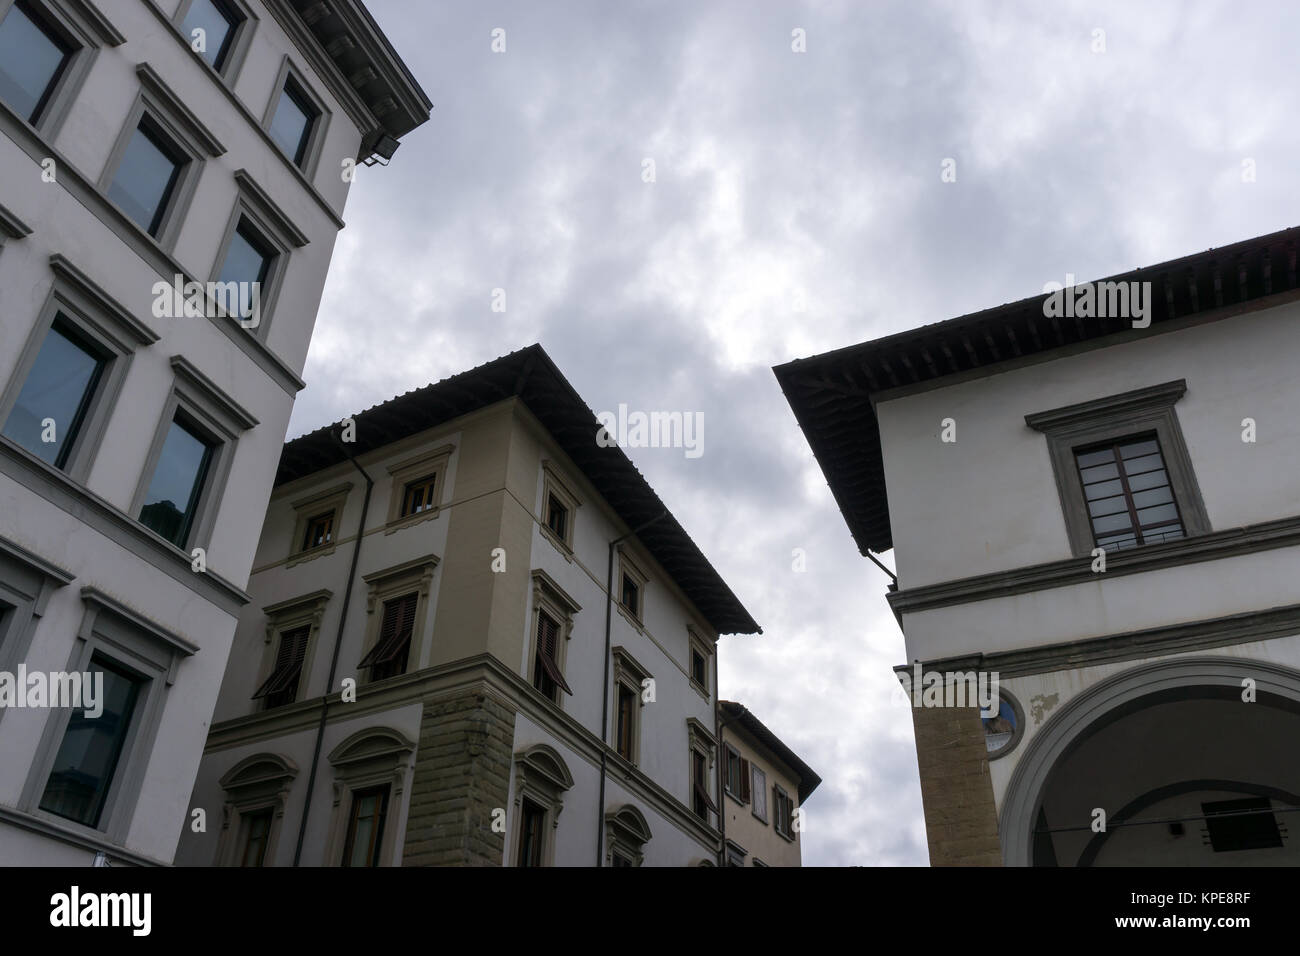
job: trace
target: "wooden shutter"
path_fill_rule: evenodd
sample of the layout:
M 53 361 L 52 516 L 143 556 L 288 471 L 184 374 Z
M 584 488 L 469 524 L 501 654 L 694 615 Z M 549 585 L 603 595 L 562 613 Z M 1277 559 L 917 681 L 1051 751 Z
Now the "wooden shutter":
M 572 696 L 573 693 L 560 670 L 557 657 L 559 636 L 559 625 L 544 612 L 539 612 L 537 641 L 539 662 L 547 676 L 566 693 Z
M 750 802 L 750 762 L 746 759 L 740 757 L 740 791 L 739 795 L 742 801 L 746 803 Z
M 267 679 L 253 695 L 252 699 L 258 699 L 269 695 L 283 692 L 291 686 L 296 686 L 304 661 L 306 648 L 310 634 L 310 626 L 305 626 L 281 634 L 275 665 Z
M 412 636 L 418 599 L 418 593 L 411 593 L 401 598 L 386 602 L 384 606 L 384 614 L 378 638 L 373 648 L 359 663 L 357 667 L 369 667 L 390 662 L 406 651 Z

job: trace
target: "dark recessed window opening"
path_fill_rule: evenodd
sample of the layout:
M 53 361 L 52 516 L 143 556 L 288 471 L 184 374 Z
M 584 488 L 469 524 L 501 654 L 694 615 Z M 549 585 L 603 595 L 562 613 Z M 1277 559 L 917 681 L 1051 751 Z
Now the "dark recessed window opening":
M 157 236 L 181 171 L 188 161 L 184 153 L 172 144 L 155 121 L 146 115 L 132 134 L 108 193 L 109 197 L 134 221 L 151 235 Z
M 334 512 L 330 511 L 312 517 L 307 520 L 304 538 L 302 544 L 302 551 L 309 551 L 332 543 L 332 532 L 334 516 Z
M 622 595 L 621 602 L 624 608 L 639 620 L 640 616 L 640 587 L 632 577 L 624 572 L 622 580 Z
M 1281 833 L 1271 807 L 1271 802 L 1266 797 L 1213 802 L 1202 804 L 1206 827 L 1214 853 L 1279 847 L 1283 845 Z
M 3 434 L 35 455 L 58 468 L 64 468 L 107 362 L 107 358 L 57 319 L 47 335 L 4 426 Z
M 177 546 L 185 547 L 194 519 L 214 450 L 214 445 L 199 436 L 178 417 L 171 424 L 162 448 L 139 518 L 140 522 Z
M 97 827 L 118 767 L 140 691 L 145 681 L 95 654 L 89 670 L 104 674 L 102 713 L 97 717 L 87 717 L 84 707 L 70 718 L 40 803 L 41 809 L 91 827 Z
M 559 689 L 572 696 L 572 691 L 564 678 L 559 666 L 558 653 L 560 634 L 560 625 L 544 611 L 539 611 L 534 668 L 533 686 L 552 701 L 557 699 Z
M 691 776 L 692 790 L 692 809 L 696 815 L 707 822 L 710 810 L 716 812 L 717 808 L 709 795 L 707 785 L 707 765 L 705 755 L 698 751 L 692 750 L 692 772 Z
M 1096 546 L 1108 550 L 1120 550 L 1184 537 L 1184 529 L 1158 442 L 1153 435 L 1076 450 L 1075 456 L 1088 508 Z
M 199 54 L 215 69 L 220 71 L 223 67 L 237 27 L 242 19 L 230 6 L 221 0 L 193 0 L 182 25 L 182 31 L 193 49 L 195 30 L 202 30 L 205 49 Z
M 296 697 L 310 633 L 310 625 L 281 633 L 275 664 L 272 672 L 254 694 L 252 699 L 264 699 L 266 710 L 292 703 Z
M 379 862 L 390 787 L 386 785 L 355 791 L 353 795 L 342 865 L 346 867 L 377 867 Z
M 691 648 L 691 679 L 701 686 L 707 687 L 707 663 L 705 657 L 699 650 Z
M 0 22 L 0 98 L 30 123 L 36 123 L 65 68 L 76 48 L 39 16 L 33 6 L 23 0 L 18 0 Z
M 284 86 L 271 123 L 270 135 L 295 165 L 301 166 L 305 158 L 312 131 L 320 115 L 304 92 L 290 79 Z
M 425 477 L 409 483 L 405 486 L 400 516 L 403 517 L 422 513 L 433 509 L 436 503 L 434 499 L 436 488 L 436 474 L 432 474 Z
M 567 508 L 553 495 L 549 495 L 548 502 L 546 524 L 558 539 L 565 542 L 568 523 L 569 513 Z
M 750 763 L 731 747 L 727 747 L 725 752 L 726 758 L 726 769 L 725 778 L 727 791 L 745 803 L 750 801 Z
M 240 865 L 244 867 L 260 867 L 264 866 L 267 847 L 272 820 L 272 811 L 270 807 L 245 815 L 241 814 L 245 822 L 245 833 Z
M 544 834 L 545 810 L 534 802 L 525 798 L 521 806 L 520 839 L 518 857 L 518 865 L 522 867 L 542 867 L 542 854 Z
M 617 724 L 616 731 L 617 752 L 620 756 L 629 761 L 633 761 L 633 731 L 636 709 L 637 695 L 627 686 L 620 684 L 618 690 Z
M 412 593 L 385 602 L 383 617 L 378 638 L 374 647 L 359 663 L 358 668 L 370 668 L 370 680 L 375 681 L 399 675 L 406 672 L 418 601 L 418 593 Z

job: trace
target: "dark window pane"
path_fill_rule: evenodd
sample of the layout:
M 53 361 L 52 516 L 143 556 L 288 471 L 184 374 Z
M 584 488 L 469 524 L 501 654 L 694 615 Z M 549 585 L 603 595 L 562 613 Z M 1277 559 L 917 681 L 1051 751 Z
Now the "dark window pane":
M 271 123 L 270 132 L 271 137 L 292 160 L 296 164 L 300 165 L 304 158 L 315 112 L 303 95 L 287 84 L 283 90 Z
M 261 302 L 261 287 L 267 277 L 274 254 L 257 236 L 245 222 L 241 221 L 231 239 L 218 281 L 222 283 L 239 283 L 238 297 L 227 301 L 237 301 L 238 318 L 245 319 L 253 316 L 252 285 L 257 284 L 257 302 Z
M 1116 496 L 1089 502 L 1089 512 L 1093 518 L 1127 511 L 1127 499 L 1120 493 Z
M 142 122 L 132 135 L 109 191 L 109 198 L 119 205 L 126 214 L 152 235 L 156 234 L 183 163 L 179 154 L 167 145 L 160 133 L 147 122 Z
M 44 460 L 63 468 L 106 360 L 88 351 L 56 325 L 50 329 L 4 427 L 3 434 Z M 43 420 L 53 419 L 55 442 L 42 441 Z
M 1078 463 L 1080 468 L 1087 468 L 1104 463 L 1114 461 L 1114 451 L 1110 447 L 1098 450 L 1084 453 L 1078 455 Z
M 245 840 L 240 866 L 249 867 L 260 867 L 264 865 L 267 846 L 272 819 L 272 810 L 268 808 L 245 817 L 246 825 Z
M 1114 479 L 1118 477 L 1118 468 L 1116 464 L 1111 463 L 1081 470 L 1082 481 L 1087 484 L 1110 479 Z
M 1119 446 L 1120 457 L 1127 462 L 1132 459 L 1151 454 L 1158 454 L 1158 443 L 1154 440 L 1145 440 L 1126 444 Z M 1132 470 L 1131 466 L 1125 466 Z
M 518 865 L 522 867 L 538 867 L 542 865 L 542 844 L 544 836 L 543 825 L 545 818 L 545 811 L 531 801 L 523 799 L 520 827 L 520 847 L 518 857 Z
M 73 48 L 48 29 L 30 14 L 25 3 L 13 5 L 0 24 L 0 98 L 30 122 L 35 122 L 66 63 Z
M 112 783 L 142 681 L 117 669 L 97 657 L 92 659 L 90 671 L 103 671 L 103 708 L 98 717 L 87 717 L 84 709 L 71 715 L 40 804 L 42 809 L 92 827 L 98 826 L 104 803 Z
M 194 0 L 186 15 L 182 28 L 187 40 L 193 46 L 194 30 L 201 28 L 204 32 L 205 50 L 200 55 L 219 71 L 222 66 L 239 19 L 226 5 L 215 0 Z
M 639 589 L 637 585 L 630 576 L 624 574 L 622 586 L 622 605 L 635 616 L 639 616 Z
M 354 792 L 348 832 L 342 864 L 349 867 L 378 867 L 389 792 L 389 788 L 385 786 Z
M 166 437 L 139 519 L 145 525 L 176 545 L 183 547 L 188 534 L 211 453 L 211 447 L 178 421 L 173 421 Z

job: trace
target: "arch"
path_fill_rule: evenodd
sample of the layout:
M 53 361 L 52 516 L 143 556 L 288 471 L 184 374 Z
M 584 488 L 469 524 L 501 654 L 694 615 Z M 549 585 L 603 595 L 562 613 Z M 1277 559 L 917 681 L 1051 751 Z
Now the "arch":
M 251 787 L 261 784 L 272 783 L 284 785 L 291 781 L 298 774 L 298 767 L 292 760 L 278 754 L 264 752 L 249 756 L 238 762 L 220 778 L 219 783 L 222 789 L 228 791 Z
M 574 780 L 562 757 L 550 746 L 543 744 L 537 744 L 516 755 L 516 765 L 525 771 L 530 778 L 535 774 L 540 782 L 548 784 L 556 791 L 566 791 L 573 787 Z
M 1141 701 L 1158 695 L 1189 696 L 1194 688 L 1226 694 L 1241 692 L 1243 679 L 1254 680 L 1258 702 L 1270 697 L 1272 705 L 1300 710 L 1300 671 L 1274 662 L 1222 656 L 1199 656 L 1152 662 L 1122 672 L 1083 691 L 1059 711 L 1034 735 L 1015 769 L 1003 798 L 998 822 L 1005 866 L 1031 866 L 1033 845 L 1032 834 L 1043 789 L 1054 766 L 1093 727 L 1139 706 Z
M 399 759 L 415 749 L 415 744 L 399 731 L 385 726 L 375 726 L 361 729 L 351 735 L 334 748 L 328 756 L 329 762 L 335 766 L 347 765 L 380 758 Z

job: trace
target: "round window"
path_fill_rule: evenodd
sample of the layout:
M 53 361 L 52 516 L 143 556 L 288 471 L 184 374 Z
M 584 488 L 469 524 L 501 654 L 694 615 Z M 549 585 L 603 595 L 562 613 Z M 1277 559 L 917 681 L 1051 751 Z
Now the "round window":
M 996 716 L 982 718 L 986 741 L 987 752 L 990 757 L 1003 754 L 1011 749 L 1019 739 L 1022 719 L 1018 708 L 1013 701 L 1005 696 L 999 698 L 999 708 Z

